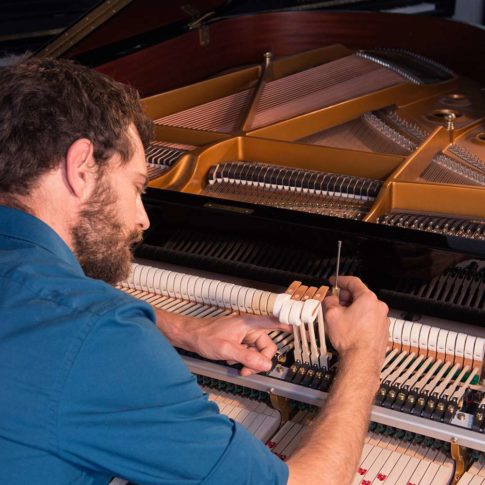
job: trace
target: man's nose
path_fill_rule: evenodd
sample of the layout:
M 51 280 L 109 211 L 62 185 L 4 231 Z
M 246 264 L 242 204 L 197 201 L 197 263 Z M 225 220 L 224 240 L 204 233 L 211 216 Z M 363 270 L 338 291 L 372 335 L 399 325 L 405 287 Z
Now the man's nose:
M 137 223 L 143 231 L 147 230 L 150 226 L 150 222 L 147 214 L 141 199 L 138 201 L 137 216 Z

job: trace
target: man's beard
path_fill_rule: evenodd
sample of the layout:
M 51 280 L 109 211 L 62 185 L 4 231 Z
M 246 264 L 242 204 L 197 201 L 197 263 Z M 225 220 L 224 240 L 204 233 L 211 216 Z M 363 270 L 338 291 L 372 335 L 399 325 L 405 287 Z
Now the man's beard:
M 142 239 L 142 232 L 134 230 L 127 234 L 116 210 L 117 197 L 108 182 L 101 177 L 94 192 L 89 200 L 81 210 L 78 224 L 72 228 L 72 238 L 74 251 L 85 273 L 89 277 L 102 280 L 111 284 L 115 284 L 126 278 L 129 274 L 133 256 L 131 248 Z

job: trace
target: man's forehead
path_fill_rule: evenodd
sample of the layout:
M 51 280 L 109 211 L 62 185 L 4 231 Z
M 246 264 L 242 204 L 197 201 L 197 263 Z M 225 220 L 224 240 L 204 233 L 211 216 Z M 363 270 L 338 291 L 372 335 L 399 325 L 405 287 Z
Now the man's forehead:
M 133 154 L 132 158 L 127 165 L 131 165 L 130 169 L 132 168 L 139 173 L 143 174 L 146 178 L 147 170 L 147 165 L 144 148 L 137 130 L 136 129 L 133 124 L 129 126 L 128 135 L 133 146 Z

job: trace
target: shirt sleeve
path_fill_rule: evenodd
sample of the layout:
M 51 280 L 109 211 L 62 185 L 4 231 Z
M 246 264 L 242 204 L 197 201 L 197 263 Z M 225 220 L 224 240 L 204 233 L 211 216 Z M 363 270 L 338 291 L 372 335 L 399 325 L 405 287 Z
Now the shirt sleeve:
M 243 428 L 218 412 L 217 406 L 209 401 L 175 350 L 152 322 L 149 308 L 135 303 L 120 307 L 97 322 L 75 357 L 64 387 L 58 410 L 57 431 L 57 453 L 64 459 L 93 471 L 120 477 L 141 485 L 164 484 L 285 484 L 288 477 L 287 466 L 270 452 L 266 447 Z

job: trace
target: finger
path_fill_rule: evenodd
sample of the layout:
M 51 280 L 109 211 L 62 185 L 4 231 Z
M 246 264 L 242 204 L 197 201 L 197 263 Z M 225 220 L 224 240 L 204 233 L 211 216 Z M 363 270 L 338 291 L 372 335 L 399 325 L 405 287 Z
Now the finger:
M 265 333 L 261 333 L 255 342 L 256 349 L 260 352 L 266 357 L 271 360 L 277 351 L 277 346 L 269 336 Z
M 343 290 L 339 292 L 338 298 L 336 301 L 342 306 L 349 306 L 352 302 L 353 301 L 352 296 L 348 291 L 344 290 Z M 330 296 L 326 297 L 324 301 L 329 298 L 335 295 L 328 295 Z M 337 298 L 336 295 L 335 298 Z
M 260 371 L 246 367 L 242 367 L 240 371 L 240 375 L 244 377 L 248 377 L 248 376 L 256 374 Z
M 347 289 L 339 287 L 339 293 L 338 293 L 340 305 L 347 306 L 351 304 L 353 300 L 352 294 Z M 334 284 L 336 280 L 334 276 L 333 276 L 329 278 L 330 282 Z M 327 298 L 333 295 L 329 292 Z
M 231 366 L 234 365 L 238 364 L 238 361 L 234 360 L 226 360 L 226 363 Z M 249 348 L 250 348 L 249 345 L 248 345 L 243 342 L 241 345 L 244 347 Z
M 327 297 L 323 300 L 322 306 L 323 304 L 323 309 L 325 312 L 332 308 L 336 307 L 340 307 L 339 297 L 335 296 L 336 295 L 332 295 Z
M 340 276 L 338 281 L 341 292 L 348 292 L 353 300 L 367 291 L 369 291 L 366 285 L 359 278 L 351 276 Z M 329 280 L 333 283 L 335 283 L 336 278 L 332 276 Z
M 262 371 L 258 369 L 254 369 L 249 367 L 243 366 L 240 371 L 240 375 L 244 376 L 248 376 L 256 374 Z M 253 352 L 257 352 L 257 349 L 253 347 L 250 347 L 250 348 Z
M 231 359 L 236 360 L 244 366 L 257 372 L 261 372 L 270 371 L 272 364 L 271 359 L 263 353 L 253 348 L 247 348 L 244 346 L 237 344 L 233 344 L 230 349 L 231 355 Z
M 245 342 L 250 343 L 254 346 L 250 347 L 253 351 L 258 351 L 270 361 L 272 366 L 272 360 L 277 351 L 277 346 L 264 330 L 256 330 L 245 339 Z M 248 376 L 257 373 L 262 371 L 257 369 L 252 369 L 248 367 L 243 367 L 240 373 L 244 376 Z

